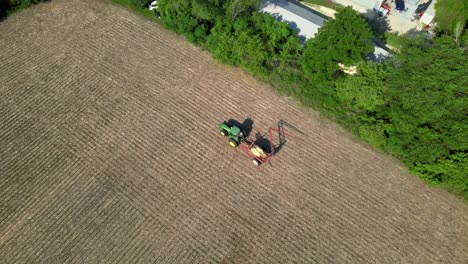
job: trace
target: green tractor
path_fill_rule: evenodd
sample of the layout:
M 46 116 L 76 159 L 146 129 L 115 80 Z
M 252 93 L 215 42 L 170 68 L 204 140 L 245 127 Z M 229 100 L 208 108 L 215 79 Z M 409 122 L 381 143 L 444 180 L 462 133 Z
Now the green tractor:
M 220 134 L 224 136 L 228 136 L 228 141 L 230 146 L 232 147 L 236 147 L 242 143 L 245 139 L 245 135 L 244 133 L 240 127 L 235 125 L 231 126 L 228 125 L 228 124 L 224 122 L 217 125 L 220 131 Z

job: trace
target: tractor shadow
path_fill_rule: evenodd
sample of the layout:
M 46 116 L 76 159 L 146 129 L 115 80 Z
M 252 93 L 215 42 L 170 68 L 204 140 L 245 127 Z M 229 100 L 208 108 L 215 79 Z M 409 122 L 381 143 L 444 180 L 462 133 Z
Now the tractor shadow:
M 247 118 L 241 123 L 238 121 L 234 119 L 230 119 L 225 123 L 230 127 L 235 126 L 239 127 L 243 131 L 245 136 L 248 137 L 249 137 L 252 131 L 254 122 L 251 118 Z

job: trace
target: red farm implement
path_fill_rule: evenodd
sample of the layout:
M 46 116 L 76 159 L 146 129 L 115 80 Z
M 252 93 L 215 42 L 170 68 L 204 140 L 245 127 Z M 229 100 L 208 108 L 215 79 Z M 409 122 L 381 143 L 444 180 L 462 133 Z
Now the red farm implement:
M 284 127 L 286 126 L 302 134 L 304 134 L 293 126 L 286 122 L 281 119 L 278 123 L 278 128 L 274 128 L 270 127 L 265 135 L 257 134 L 255 140 L 246 139 L 239 145 L 240 147 L 252 161 L 254 165 L 258 166 L 269 161 L 282 147 L 286 142 L 286 134 L 289 138 L 292 136 L 284 132 Z M 275 145 L 274 138 L 274 132 L 278 133 L 279 140 L 278 145 Z

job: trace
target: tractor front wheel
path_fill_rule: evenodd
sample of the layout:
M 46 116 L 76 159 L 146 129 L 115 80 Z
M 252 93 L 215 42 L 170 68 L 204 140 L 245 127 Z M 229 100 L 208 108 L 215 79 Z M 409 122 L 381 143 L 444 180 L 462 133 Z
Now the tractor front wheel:
M 235 140 L 231 139 L 229 139 L 229 145 L 232 147 L 237 147 L 238 145 L 238 144 Z
M 220 134 L 223 136 L 227 136 L 228 134 L 228 132 L 226 130 L 222 129 L 221 131 L 220 129 Z

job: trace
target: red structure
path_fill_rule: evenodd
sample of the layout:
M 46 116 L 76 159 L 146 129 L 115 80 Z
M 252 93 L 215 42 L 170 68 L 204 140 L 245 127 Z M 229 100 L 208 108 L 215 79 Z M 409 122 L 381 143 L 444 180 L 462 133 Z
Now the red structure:
M 286 140 L 286 135 L 291 138 L 291 135 L 284 133 L 284 126 L 287 126 L 297 131 L 302 134 L 304 134 L 293 126 L 282 120 L 278 122 L 278 129 L 270 127 L 266 134 L 268 137 L 267 139 L 269 143 L 269 149 L 265 146 L 260 146 L 259 141 L 265 139 L 265 136 L 258 136 L 256 140 L 252 140 L 246 139 L 243 143 L 239 145 L 240 147 L 252 161 L 254 165 L 258 166 L 266 162 L 275 155 L 278 150 L 285 144 Z M 279 142 L 276 146 L 273 138 L 274 132 L 278 132 Z
M 270 143 L 270 149 L 266 150 L 261 147 L 257 145 L 255 141 L 250 141 L 248 140 L 243 142 L 240 146 L 241 149 L 247 154 L 254 164 L 254 165 L 258 166 L 268 161 L 275 153 L 275 146 L 273 140 L 273 132 L 271 131 L 277 131 L 281 133 L 278 129 L 270 128 L 267 133 L 268 135 L 268 139 Z

